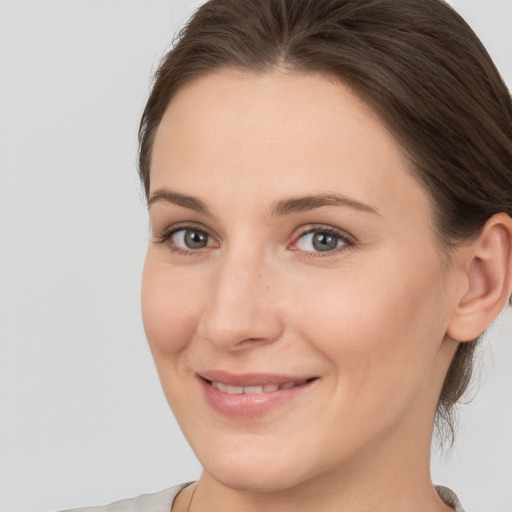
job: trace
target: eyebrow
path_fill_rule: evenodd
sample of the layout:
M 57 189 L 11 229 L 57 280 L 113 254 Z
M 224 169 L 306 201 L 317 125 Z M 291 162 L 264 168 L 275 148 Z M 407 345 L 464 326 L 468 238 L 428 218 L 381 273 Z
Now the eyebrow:
M 321 194 L 287 198 L 277 201 L 271 210 L 272 216 L 280 216 L 307 211 L 325 206 L 342 206 L 351 208 L 360 211 L 380 215 L 376 209 L 364 203 L 342 195 L 341 194 Z M 190 209 L 199 213 L 209 215 L 209 210 L 204 202 L 198 198 L 169 190 L 170 189 L 161 188 L 152 193 L 148 201 L 148 207 L 154 203 L 159 201 L 163 201 Z
M 209 214 L 209 210 L 203 201 L 195 197 L 179 193 L 163 188 L 161 188 L 152 193 L 148 201 L 148 209 L 154 202 L 163 201 L 190 209 L 202 214 Z
M 380 215 L 376 209 L 366 204 L 342 195 L 334 194 L 321 194 L 315 195 L 287 198 L 279 201 L 275 204 L 272 210 L 272 214 L 276 216 L 285 215 L 293 213 L 302 212 L 325 206 L 345 206 L 360 211 Z

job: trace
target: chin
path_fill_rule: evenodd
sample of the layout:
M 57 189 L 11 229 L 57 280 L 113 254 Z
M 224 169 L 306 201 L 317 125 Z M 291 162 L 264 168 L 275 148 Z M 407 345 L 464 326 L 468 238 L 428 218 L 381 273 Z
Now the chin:
M 265 439 L 260 436 L 245 435 L 238 438 L 226 436 L 222 440 L 210 438 L 210 443 L 204 438 L 193 447 L 196 454 L 206 474 L 224 486 L 240 491 L 256 493 L 273 493 L 286 491 L 318 476 L 322 471 L 315 462 L 315 453 L 303 448 L 304 442 L 287 444 L 282 438 L 279 443 L 269 437 Z
M 267 463 L 263 466 L 259 464 L 247 463 L 233 463 L 209 465 L 204 467 L 205 472 L 221 484 L 232 489 L 245 492 L 266 494 L 279 492 L 288 490 L 298 485 L 304 481 L 304 475 L 300 474 L 297 469 L 291 470 L 288 466 L 285 470 L 272 459 L 271 463 Z

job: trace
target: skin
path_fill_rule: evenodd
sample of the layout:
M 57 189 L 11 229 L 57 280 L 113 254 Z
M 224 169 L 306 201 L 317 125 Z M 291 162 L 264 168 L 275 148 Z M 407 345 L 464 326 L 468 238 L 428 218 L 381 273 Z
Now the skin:
M 427 193 L 412 176 L 410 165 L 378 117 L 346 87 L 323 76 L 279 71 L 256 76 L 226 70 L 199 79 L 180 90 L 170 104 L 155 136 L 152 160 L 150 202 L 151 235 L 143 277 L 142 301 L 145 330 L 167 400 L 204 469 L 191 510 L 210 511 L 434 511 L 451 510 L 436 494 L 429 474 L 430 442 L 437 401 L 444 377 L 459 343 L 447 337 L 467 279 L 468 257 L 453 258 L 452 265 L 445 264 L 432 223 L 432 213 Z M 212 367 L 238 373 L 257 372 L 317 376 L 316 382 L 292 400 L 255 419 L 228 418 L 214 411 L 204 399 L 195 373 Z M 273 215 L 276 203 L 290 198 L 337 194 L 366 205 L 367 209 L 344 202 Z M 327 228 L 339 233 L 336 249 L 319 253 L 303 233 Z M 164 240 L 170 231 L 187 227 L 206 233 L 207 247 L 187 250 L 180 232 Z M 164 198 L 163 190 L 197 198 L 208 208 L 206 213 Z M 172 510 L 187 510 L 193 486 L 180 493 Z

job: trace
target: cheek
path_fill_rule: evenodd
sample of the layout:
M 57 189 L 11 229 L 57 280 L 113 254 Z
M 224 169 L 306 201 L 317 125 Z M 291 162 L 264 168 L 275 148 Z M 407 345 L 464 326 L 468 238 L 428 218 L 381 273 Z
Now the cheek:
M 142 313 L 145 333 L 157 364 L 160 357 L 178 354 L 185 348 L 194 332 L 197 325 L 201 298 L 198 287 L 186 277 L 185 273 L 177 271 L 161 262 L 149 251 L 145 263 L 142 281 Z
M 442 274 L 437 265 L 423 266 L 420 272 L 417 266 L 412 266 L 404 261 L 381 268 L 376 264 L 357 272 L 354 268 L 339 274 L 339 279 L 330 279 L 310 291 L 301 306 L 301 326 L 305 336 L 331 363 L 335 370 L 340 390 L 360 400 L 363 395 L 373 402 L 378 397 L 393 395 L 397 399 L 408 396 L 420 387 L 427 379 L 438 349 L 444 337 L 443 312 Z

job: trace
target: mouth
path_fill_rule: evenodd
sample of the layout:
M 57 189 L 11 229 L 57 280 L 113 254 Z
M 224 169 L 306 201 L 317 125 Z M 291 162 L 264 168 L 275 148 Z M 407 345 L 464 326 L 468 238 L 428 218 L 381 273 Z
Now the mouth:
M 237 386 L 218 381 L 211 381 L 207 379 L 204 379 L 208 384 L 222 392 L 235 395 L 238 394 L 254 394 L 273 393 L 281 390 L 285 390 L 304 385 L 316 379 L 314 378 L 309 378 L 296 381 L 289 381 L 281 384 L 273 383 L 269 383 L 261 385 Z
M 284 404 L 292 402 L 313 387 L 315 382 L 320 379 L 316 377 L 297 377 L 256 374 L 235 375 L 220 371 L 203 372 L 197 375 L 207 402 L 215 412 L 227 417 L 241 419 L 253 419 L 264 416 L 269 412 L 278 408 Z

